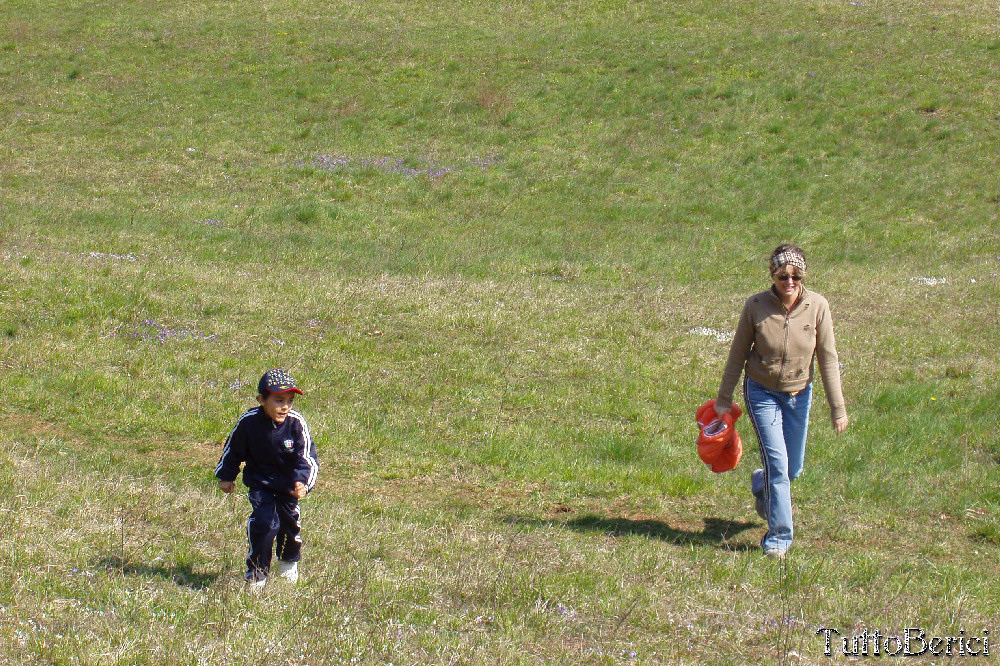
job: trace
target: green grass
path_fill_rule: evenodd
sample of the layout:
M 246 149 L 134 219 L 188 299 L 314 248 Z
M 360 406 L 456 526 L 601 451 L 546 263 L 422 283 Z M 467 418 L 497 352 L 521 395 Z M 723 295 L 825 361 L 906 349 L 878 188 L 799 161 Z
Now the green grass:
M 861 2 L 318 3 L 5 3 L 0 25 L 0 230 L 0 662 L 45 664 L 592 663 L 726 664 L 760 662 L 830 663 L 816 629 L 900 631 L 915 626 L 940 636 L 997 631 L 1000 449 L 996 442 L 999 253 L 995 12 L 975 2 Z M 786 239 L 807 249 L 811 285 L 831 300 L 852 426 L 836 439 L 818 386 L 805 473 L 795 484 L 796 545 L 784 567 L 763 558 L 747 485 L 757 451 L 741 422 L 747 452 L 737 472 L 715 476 L 695 457 L 693 410 L 716 391 L 741 300 L 766 284 L 765 258 Z M 304 503 L 304 584 L 249 599 L 240 592 L 247 502 L 218 493 L 212 475 L 223 438 L 252 400 L 256 378 L 274 364 L 287 367 L 307 390 L 298 402 L 317 440 L 322 468 L 319 486 Z

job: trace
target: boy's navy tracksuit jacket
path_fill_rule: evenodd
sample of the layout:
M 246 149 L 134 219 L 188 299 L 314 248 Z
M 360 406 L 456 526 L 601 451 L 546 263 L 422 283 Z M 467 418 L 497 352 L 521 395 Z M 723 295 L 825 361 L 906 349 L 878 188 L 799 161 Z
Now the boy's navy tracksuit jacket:
M 240 470 L 240 465 L 245 462 L 243 473 L 243 482 L 250 490 L 261 489 L 281 494 L 291 493 L 295 482 L 301 482 L 311 491 L 317 477 L 318 465 L 316 450 L 305 420 L 299 412 L 291 410 L 282 424 L 277 424 L 265 414 L 261 406 L 246 411 L 240 418 L 226 441 L 223 452 L 215 473 L 221 481 L 234 481 Z

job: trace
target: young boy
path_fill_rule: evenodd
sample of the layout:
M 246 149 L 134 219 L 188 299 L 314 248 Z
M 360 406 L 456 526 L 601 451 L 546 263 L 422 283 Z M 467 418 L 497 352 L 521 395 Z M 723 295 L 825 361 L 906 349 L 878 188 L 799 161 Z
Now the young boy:
M 223 452 L 215 472 L 221 490 L 226 493 L 233 493 L 235 480 L 244 462 L 243 476 L 252 510 L 247 526 L 249 544 L 246 579 L 247 589 L 255 593 L 262 590 L 268 578 L 275 539 L 279 576 L 292 583 L 297 582 L 301 545 L 298 501 L 311 490 L 316 480 L 318 469 L 316 450 L 307 425 L 301 414 L 291 409 L 295 394 L 302 394 L 292 377 L 283 369 L 273 369 L 266 372 L 259 381 L 257 400 L 260 406 L 245 411 L 226 440 Z

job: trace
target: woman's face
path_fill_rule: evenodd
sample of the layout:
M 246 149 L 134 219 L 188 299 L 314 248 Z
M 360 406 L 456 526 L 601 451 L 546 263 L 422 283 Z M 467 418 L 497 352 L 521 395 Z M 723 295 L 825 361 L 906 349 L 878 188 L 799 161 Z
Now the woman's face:
M 773 282 L 779 295 L 785 297 L 793 297 L 797 295 L 803 277 L 798 268 L 790 265 L 783 265 L 771 274 Z

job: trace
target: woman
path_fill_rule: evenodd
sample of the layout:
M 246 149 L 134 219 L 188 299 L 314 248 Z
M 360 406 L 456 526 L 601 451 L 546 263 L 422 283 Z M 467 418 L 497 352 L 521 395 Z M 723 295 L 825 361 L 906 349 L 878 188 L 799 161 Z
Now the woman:
M 744 374 L 743 391 L 747 413 L 758 439 L 763 468 L 752 473 L 752 489 L 758 514 L 768 522 L 768 530 L 761 542 L 765 555 L 782 559 L 793 540 L 790 483 L 802 473 L 812 391 L 813 359 L 817 359 L 835 430 L 838 435 L 848 426 L 848 419 L 841 388 L 840 371 L 829 304 L 823 296 L 805 289 L 806 264 L 803 251 L 794 245 L 783 244 L 773 251 L 770 261 L 771 288 L 750 297 L 744 304 L 714 407 L 720 417 L 731 410 L 733 392 L 740 376 Z

